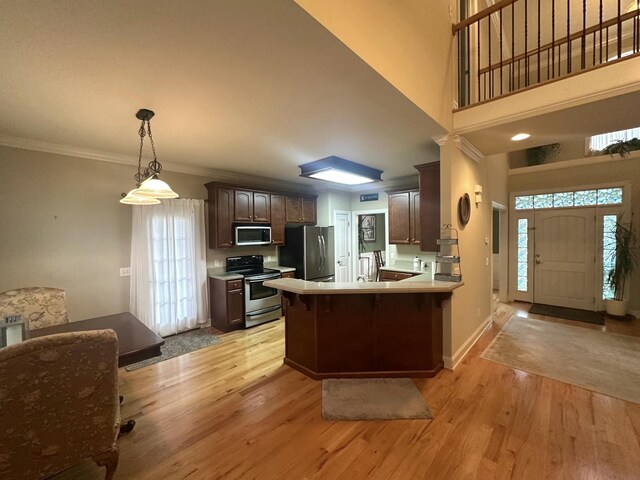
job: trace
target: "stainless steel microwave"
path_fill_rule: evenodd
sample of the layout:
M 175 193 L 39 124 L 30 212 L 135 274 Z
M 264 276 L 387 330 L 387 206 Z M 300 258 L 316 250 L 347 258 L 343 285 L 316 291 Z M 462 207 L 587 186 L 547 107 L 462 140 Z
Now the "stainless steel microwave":
M 271 245 L 271 226 L 249 226 L 239 225 L 235 227 L 235 242 L 237 246 L 248 245 Z

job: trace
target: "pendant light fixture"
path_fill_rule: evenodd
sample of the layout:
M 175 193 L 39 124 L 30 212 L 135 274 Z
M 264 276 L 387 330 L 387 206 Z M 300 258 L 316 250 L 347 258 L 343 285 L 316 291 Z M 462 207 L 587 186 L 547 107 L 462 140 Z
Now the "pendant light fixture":
M 158 162 L 150 125 L 150 120 L 155 115 L 153 111 L 146 109 L 141 109 L 136 113 L 136 117 L 141 121 L 141 125 L 139 129 L 140 142 L 140 146 L 137 172 L 134 176 L 137 188 L 132 190 L 121 199 L 119 203 L 135 205 L 148 205 L 161 203 L 158 199 L 178 198 L 178 194 L 171 189 L 168 184 L 158 178 L 159 173 L 162 169 L 162 164 Z M 145 135 L 148 135 L 151 144 L 153 159 L 143 171 L 142 169 L 142 155 Z

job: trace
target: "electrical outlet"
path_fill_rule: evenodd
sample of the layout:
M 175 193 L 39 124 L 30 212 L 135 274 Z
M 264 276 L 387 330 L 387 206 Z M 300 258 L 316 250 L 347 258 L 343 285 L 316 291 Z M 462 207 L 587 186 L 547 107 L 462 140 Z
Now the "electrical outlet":
M 126 277 L 131 275 L 131 271 L 130 267 L 123 267 L 121 268 L 120 269 L 120 277 Z
M 268 263 L 269 262 L 272 261 L 272 258 L 269 254 L 266 259 Z
M 218 259 L 214 260 L 214 266 L 216 267 L 220 267 L 221 265 L 220 260 L 216 260 Z
M 390 254 L 390 258 L 393 259 L 395 259 L 395 253 L 391 252 Z

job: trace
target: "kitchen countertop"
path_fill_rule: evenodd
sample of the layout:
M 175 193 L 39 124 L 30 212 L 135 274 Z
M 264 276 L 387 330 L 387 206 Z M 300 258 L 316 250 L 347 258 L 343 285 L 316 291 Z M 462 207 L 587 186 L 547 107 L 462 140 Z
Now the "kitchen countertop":
M 428 273 L 432 275 L 432 273 L 429 268 L 425 267 L 424 269 L 414 269 L 413 265 L 413 261 L 397 261 L 392 265 L 387 265 L 380 268 L 380 270 L 393 271 L 401 272 L 405 273 L 422 274 Z M 432 262 L 427 262 L 428 266 Z
M 296 270 L 295 268 L 291 267 L 282 266 L 278 265 L 273 265 L 267 264 L 263 267 L 278 270 L 282 273 L 295 272 Z
M 304 295 L 332 294 L 403 293 L 430 293 L 451 292 L 465 283 L 448 282 L 432 280 L 421 275 L 414 278 L 396 282 L 314 282 L 288 278 L 264 281 L 265 286 Z

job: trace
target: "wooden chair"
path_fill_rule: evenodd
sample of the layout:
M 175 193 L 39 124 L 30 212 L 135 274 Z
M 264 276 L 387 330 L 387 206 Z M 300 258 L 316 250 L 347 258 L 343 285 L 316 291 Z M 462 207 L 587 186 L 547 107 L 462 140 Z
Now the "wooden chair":
M 66 294 L 64 290 L 55 288 L 45 287 L 27 287 L 0 293 L 0 319 L 3 319 L 7 316 L 14 315 L 20 315 L 25 321 L 28 329 L 32 330 L 51 326 L 69 322 L 66 304 Z
M 380 250 L 376 250 L 373 252 L 376 266 L 376 281 L 379 281 L 381 272 L 380 268 L 385 266 L 385 263 Z
M 120 421 L 118 394 L 118 349 L 117 336 L 113 330 L 96 330 L 52 335 L 35 338 L 0 349 L 0 410 L 3 419 L 0 428 L 0 479 L 43 479 L 62 471 L 90 457 L 99 465 L 107 467 L 106 480 L 112 479 L 118 464 L 118 449 L 116 444 Z

